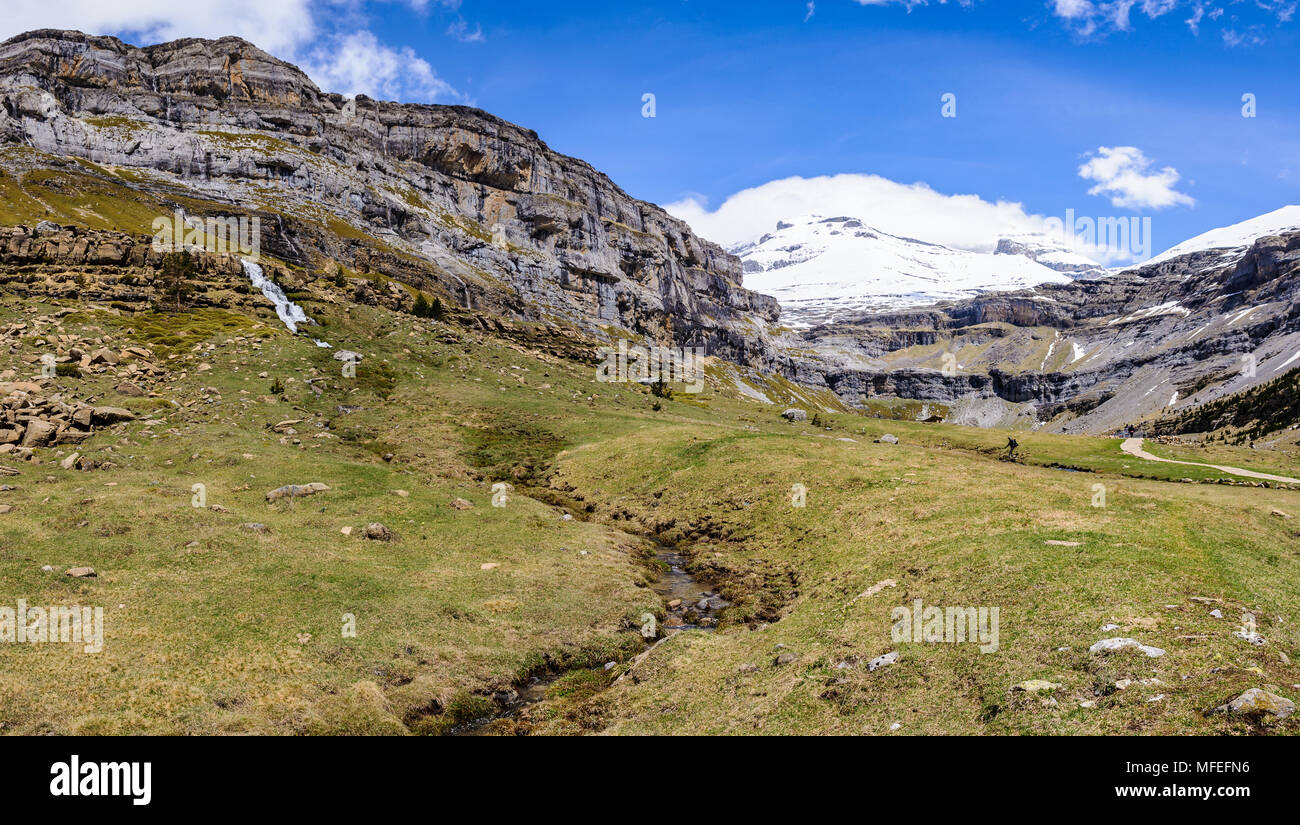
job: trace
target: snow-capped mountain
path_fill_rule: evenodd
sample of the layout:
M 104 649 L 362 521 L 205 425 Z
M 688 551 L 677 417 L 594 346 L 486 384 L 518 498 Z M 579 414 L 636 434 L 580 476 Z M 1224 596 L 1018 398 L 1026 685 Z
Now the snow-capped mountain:
M 999 239 L 995 254 L 1006 255 L 1020 255 L 1031 259 L 1055 271 L 1067 274 L 1076 279 L 1104 277 L 1109 271 L 1091 258 L 1070 250 L 1042 235 L 1027 234 L 1004 236 Z
M 1222 249 L 1225 257 L 1237 257 L 1258 238 L 1300 230 L 1300 206 L 1290 205 L 1233 225 L 1212 230 L 1187 240 L 1144 262 L 1142 266 L 1163 262 L 1189 253 Z
M 779 222 L 775 232 L 728 250 L 742 258 L 746 288 L 775 297 L 781 305 L 783 322 L 794 327 L 811 326 L 869 310 L 906 308 L 971 297 L 984 292 L 1021 289 L 1044 283 L 1066 283 L 1079 276 L 1092 277 L 1104 271 L 1094 262 L 1053 243 L 1047 236 L 1013 236 L 995 252 L 969 251 L 883 232 L 851 217 L 810 216 L 789 222 Z

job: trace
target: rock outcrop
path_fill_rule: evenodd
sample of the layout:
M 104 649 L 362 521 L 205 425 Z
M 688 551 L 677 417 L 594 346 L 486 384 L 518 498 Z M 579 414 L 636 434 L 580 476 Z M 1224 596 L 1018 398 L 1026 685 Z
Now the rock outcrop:
M 1097 279 L 1047 285 L 1019 292 L 992 294 L 931 309 L 867 315 L 854 321 L 811 329 L 790 345 L 815 354 L 801 358 L 790 377 L 806 384 L 829 387 L 850 405 L 880 395 L 954 403 L 976 399 L 1020 406 L 1039 423 L 1062 432 L 1107 433 L 1169 417 L 1277 378 L 1300 366 L 1300 233 L 1260 238 L 1243 254 L 1227 256 L 1215 251 L 1199 252 Z
M 401 104 L 322 93 L 303 72 L 238 38 L 185 39 L 139 49 L 114 38 L 42 29 L 0 43 L 0 139 L 57 158 L 79 157 L 93 164 L 133 170 L 112 184 L 164 200 L 179 188 L 225 214 L 254 214 L 264 219 L 262 252 L 304 268 L 332 259 L 363 272 L 378 271 L 421 288 L 440 291 L 452 302 L 517 318 L 560 317 L 589 327 L 619 326 L 659 342 L 708 346 L 710 353 L 755 365 L 772 361 L 763 327 L 779 315 L 775 300 L 743 289 L 739 261 L 654 205 L 633 199 L 585 162 L 553 152 L 535 133 L 473 108 Z M 148 228 L 119 226 L 130 233 Z

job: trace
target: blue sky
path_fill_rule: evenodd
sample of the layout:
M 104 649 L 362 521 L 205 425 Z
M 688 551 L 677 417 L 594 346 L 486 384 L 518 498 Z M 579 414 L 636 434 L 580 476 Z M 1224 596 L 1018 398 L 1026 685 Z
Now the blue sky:
M 235 0 L 218 13 L 168 12 L 175 4 L 149 0 L 119 14 L 83 0 L 23 1 L 8 28 L 51 25 L 116 32 L 137 43 L 162 35 L 236 33 L 306 67 L 324 87 L 408 100 L 469 103 L 536 130 L 555 150 L 586 159 L 634 196 L 666 205 L 689 198 L 707 212 L 738 192 L 792 176 L 873 175 L 903 184 L 924 183 L 936 193 L 1018 203 L 1028 215 L 1151 215 L 1156 251 L 1198 233 L 1300 201 L 1300 29 L 1295 0 L 1218 2 L 1183 0 L 982 0 L 921 3 L 851 0 L 689 0 L 635 3 L 486 0 Z M 956 95 L 956 118 L 941 117 L 941 96 Z M 1255 95 L 1257 117 L 1242 117 L 1244 94 Z M 656 117 L 642 117 L 645 93 L 656 95 Z M 1092 160 L 1092 178 L 1079 173 Z

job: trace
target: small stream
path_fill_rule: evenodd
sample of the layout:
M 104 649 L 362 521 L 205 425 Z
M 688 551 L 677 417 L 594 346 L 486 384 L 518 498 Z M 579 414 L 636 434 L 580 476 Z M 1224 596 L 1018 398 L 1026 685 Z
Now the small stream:
M 651 588 L 664 600 L 666 617 L 658 627 L 658 638 L 645 640 L 647 650 L 657 642 L 684 630 L 701 630 L 709 632 L 717 627 L 719 614 L 730 605 L 718 595 L 717 591 L 687 571 L 687 559 L 684 554 L 651 538 L 647 539 L 654 545 L 654 557 L 665 568 L 660 576 L 651 583 Z M 502 706 L 499 713 L 465 723 L 450 731 L 453 736 L 491 735 L 491 723 L 516 716 L 528 707 L 545 701 L 548 687 L 563 674 L 554 673 L 533 677 L 527 684 L 515 688 L 507 698 L 497 697 Z

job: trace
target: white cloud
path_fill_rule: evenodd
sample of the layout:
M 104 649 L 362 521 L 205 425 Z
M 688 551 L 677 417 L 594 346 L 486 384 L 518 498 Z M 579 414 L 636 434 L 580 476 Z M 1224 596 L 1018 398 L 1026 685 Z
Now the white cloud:
M 140 46 L 185 37 L 215 38 L 230 35 L 242 37 L 277 57 L 301 66 L 324 91 L 425 102 L 465 100 L 464 96 L 437 75 L 432 66 L 408 47 L 393 47 L 380 42 L 367 27 L 364 0 L 223 0 L 219 3 L 183 3 L 172 0 L 132 0 L 128 3 L 99 0 L 7 0 L 5 14 L 0 17 L 0 39 L 38 28 L 72 29 L 94 34 L 112 34 Z M 402 0 L 413 12 L 425 14 L 431 4 L 453 10 L 459 8 L 460 0 Z M 457 32 L 453 22 L 451 36 L 481 37 L 481 30 Z
M 463 43 L 480 43 L 486 41 L 480 24 L 475 24 L 474 28 L 471 30 L 466 20 L 462 17 L 458 17 L 449 27 L 447 31 L 448 35 L 453 37 Z
M 1048 231 L 1047 218 L 1026 212 L 1021 203 L 1003 201 L 991 202 L 974 195 L 945 195 L 923 183 L 903 184 L 875 175 L 845 174 L 807 178 L 794 176 L 735 193 L 713 211 L 702 196 L 690 196 L 665 208 L 672 214 L 688 222 L 699 235 L 727 246 L 753 240 L 775 229 L 778 221 L 788 221 L 809 215 L 854 217 L 881 231 L 967 250 L 992 252 L 999 238 L 1024 234 L 1040 234 Z M 1074 250 L 1097 260 L 1114 260 L 1118 252 L 1077 245 Z
M 1194 199 L 1174 188 L 1181 178 L 1174 167 L 1152 168 L 1152 162 L 1136 146 L 1102 147 L 1078 168 L 1080 178 L 1097 182 L 1088 194 L 1109 197 L 1113 206 L 1134 209 L 1148 208 L 1157 209 L 1180 205 L 1194 205 Z
M 1200 27 L 1204 20 L 1218 21 L 1224 17 L 1224 7 L 1214 5 L 1214 0 L 1109 0 L 1049 0 L 1048 8 L 1079 36 L 1086 38 L 1095 34 L 1102 35 L 1109 31 L 1129 31 L 1133 30 L 1132 11 L 1136 5 L 1146 17 L 1153 20 L 1171 12 L 1181 6 L 1191 8 L 1190 16 L 1184 21 L 1194 35 L 1199 35 Z M 1276 19 L 1279 26 L 1294 19 L 1300 0 L 1255 0 L 1253 7 Z M 1245 43 L 1264 42 L 1256 24 L 1246 36 L 1231 30 L 1225 33 L 1225 40 L 1230 46 Z M 1244 0 L 1220 0 L 1225 5 L 1240 5 Z
M 318 35 L 318 30 L 312 14 L 311 0 L 224 0 L 220 3 L 178 3 L 173 0 L 133 0 L 129 3 L 107 2 L 103 0 L 8 0 L 4 16 L 0 16 L 0 38 L 6 38 L 32 29 L 45 28 L 73 29 L 93 34 L 116 33 L 134 36 L 136 42 L 147 44 L 185 37 L 214 38 L 233 34 L 250 40 L 269 52 L 293 53 Z
M 303 68 L 324 87 L 348 96 L 360 94 L 383 99 L 394 99 L 405 93 L 431 100 L 460 97 L 459 93 L 439 77 L 427 61 L 419 57 L 408 47 L 396 49 L 381 44 L 372 32 L 359 31 L 312 52 Z
M 806 23 L 814 16 L 816 10 L 814 1 L 810 0 L 807 4 L 806 8 L 807 10 L 803 22 Z

